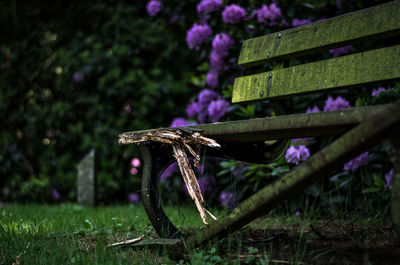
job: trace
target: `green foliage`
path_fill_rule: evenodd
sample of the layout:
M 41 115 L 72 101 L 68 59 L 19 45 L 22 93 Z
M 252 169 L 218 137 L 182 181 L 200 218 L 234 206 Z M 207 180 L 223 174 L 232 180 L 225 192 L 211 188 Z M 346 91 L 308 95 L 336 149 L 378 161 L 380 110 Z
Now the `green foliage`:
M 22 5 L 7 7 L 11 12 L 5 16 L 12 16 L 11 29 L 0 46 L 0 57 L 3 64 L 0 79 L 0 116 L 2 120 L 0 134 L 0 165 L 1 184 L 0 201 L 21 200 L 52 200 L 50 190 L 54 188 L 60 191 L 63 199 L 75 200 L 76 166 L 80 159 L 92 148 L 96 148 L 97 160 L 97 188 L 99 201 L 125 200 L 128 193 L 139 189 L 139 179 L 129 175 L 129 159 L 139 154 L 133 146 L 121 147 L 117 145 L 118 133 L 161 126 L 168 126 L 173 117 L 180 114 L 191 92 L 188 84 L 192 77 L 193 62 L 187 59 L 190 53 L 187 49 L 181 49 L 184 36 L 182 25 L 160 21 L 154 22 L 144 13 L 146 1 L 107 3 L 92 2 L 66 4 L 54 3 L 42 5 L 38 0 Z

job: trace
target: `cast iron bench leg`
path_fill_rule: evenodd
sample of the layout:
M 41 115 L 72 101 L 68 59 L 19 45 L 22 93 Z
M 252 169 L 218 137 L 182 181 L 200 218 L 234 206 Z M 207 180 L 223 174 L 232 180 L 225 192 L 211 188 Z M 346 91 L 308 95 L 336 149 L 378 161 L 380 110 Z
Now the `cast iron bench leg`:
M 172 154 L 170 146 L 163 145 L 158 143 L 151 143 L 144 145 L 140 145 L 140 150 L 144 163 L 142 179 L 142 190 L 141 192 L 143 204 L 145 210 L 151 223 L 160 237 L 165 238 L 180 238 L 184 235 L 174 226 L 166 215 L 161 204 L 161 198 L 159 197 L 158 186 L 161 175 L 169 165 L 175 161 Z

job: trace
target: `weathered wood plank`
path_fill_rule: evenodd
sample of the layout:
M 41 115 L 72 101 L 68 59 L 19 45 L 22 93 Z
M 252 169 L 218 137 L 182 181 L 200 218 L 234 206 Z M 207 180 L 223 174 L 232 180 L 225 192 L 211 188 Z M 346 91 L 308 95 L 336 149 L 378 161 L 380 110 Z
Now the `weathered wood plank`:
M 355 108 L 339 111 L 303 114 L 295 114 L 264 118 L 260 118 L 244 120 L 215 123 L 184 127 L 179 127 L 182 129 L 199 131 L 202 135 L 216 140 L 219 142 L 252 142 L 278 139 L 282 139 L 328 135 L 335 135 L 344 133 L 349 129 L 368 119 L 386 106 L 384 104 L 379 106 Z M 165 130 L 161 128 L 143 131 L 127 132 L 120 135 L 119 138 L 124 139 L 129 143 L 129 139 L 136 139 L 150 131 L 161 130 Z M 173 130 L 174 128 L 168 128 Z
M 366 39 L 387 37 L 400 34 L 400 1 L 392 2 L 351 13 L 302 26 L 271 34 L 247 40 L 244 43 L 239 57 L 238 64 L 244 66 L 249 66 L 264 63 L 268 61 L 285 59 L 291 57 L 299 56 L 312 53 L 317 51 L 344 46 L 354 42 L 361 41 Z
M 379 142 L 387 133 L 400 124 L 400 99 L 394 103 L 389 105 L 379 113 L 368 120 L 362 123 L 326 147 L 309 158 L 309 159 L 269 185 L 265 187 L 244 201 L 231 212 L 219 218 L 219 220 L 208 225 L 186 239 L 184 244 L 187 248 L 191 249 L 213 238 L 222 237 L 237 230 L 280 204 L 296 195 L 315 182 L 322 179 L 329 171 L 343 165 L 345 162 Z
M 356 87 L 378 84 L 395 81 L 400 79 L 400 45 L 388 47 L 350 55 L 286 68 L 278 70 L 248 76 L 240 77 L 235 79 L 232 99 L 232 103 L 244 102 L 276 98 L 281 98 L 298 94 L 303 94 L 331 89 L 336 89 Z

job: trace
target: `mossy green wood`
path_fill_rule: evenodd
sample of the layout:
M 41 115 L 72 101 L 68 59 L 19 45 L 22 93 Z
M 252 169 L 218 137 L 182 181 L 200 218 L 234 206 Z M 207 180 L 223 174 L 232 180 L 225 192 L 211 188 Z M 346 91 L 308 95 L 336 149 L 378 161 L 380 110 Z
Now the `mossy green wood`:
M 380 141 L 385 134 L 400 124 L 400 99 L 394 103 L 389 105 L 380 112 L 351 130 L 331 144 L 309 158 L 309 159 L 269 185 L 265 187 L 241 203 L 237 208 L 190 236 L 185 240 L 186 246 L 190 249 L 215 237 L 223 237 L 229 233 L 233 232 L 282 203 L 297 194 L 316 181 L 321 179 L 331 170 L 341 166 L 349 159 L 366 150 Z
M 235 79 L 232 100 L 233 104 L 234 103 L 277 98 L 299 94 L 304 94 L 314 92 L 318 92 L 330 89 L 335 89 L 365 86 L 400 80 L 400 45 L 388 47 L 331 59 L 285 68 L 278 70 L 241 77 Z
M 183 127 L 179 127 L 180 129 L 200 131 L 204 136 L 213 138 L 218 141 L 226 142 L 230 141 L 249 142 L 262 141 L 276 139 L 288 139 L 292 138 L 342 134 L 351 128 L 368 119 L 383 109 L 386 105 L 379 106 L 354 108 L 338 111 L 303 114 L 294 114 L 263 118 L 224 122 Z M 120 138 L 127 139 L 136 139 L 146 132 L 153 131 L 158 129 L 147 130 L 131 132 L 126 132 L 120 135 Z M 173 130 L 179 128 L 169 128 Z M 161 128 L 162 130 L 167 128 Z
M 400 34 L 400 1 L 392 2 L 336 17 L 314 23 L 251 39 L 245 41 L 239 56 L 238 64 L 244 66 L 250 66 L 264 63 L 268 61 L 279 60 L 312 53 L 321 50 L 343 46 L 348 44 L 367 39 L 389 37 L 395 35 Z

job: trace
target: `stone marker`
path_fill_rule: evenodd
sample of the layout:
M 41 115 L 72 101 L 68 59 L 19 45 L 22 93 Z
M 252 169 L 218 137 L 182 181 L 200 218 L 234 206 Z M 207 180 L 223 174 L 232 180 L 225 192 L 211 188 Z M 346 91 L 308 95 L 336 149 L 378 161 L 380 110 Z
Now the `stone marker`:
M 78 189 L 78 203 L 87 205 L 94 206 L 95 202 L 95 149 L 92 149 L 80 162 L 78 165 L 78 179 L 77 183 Z

